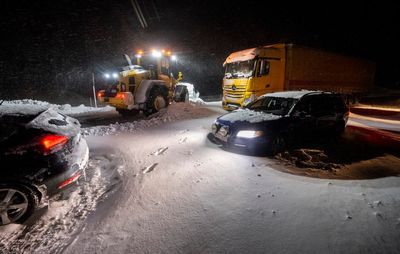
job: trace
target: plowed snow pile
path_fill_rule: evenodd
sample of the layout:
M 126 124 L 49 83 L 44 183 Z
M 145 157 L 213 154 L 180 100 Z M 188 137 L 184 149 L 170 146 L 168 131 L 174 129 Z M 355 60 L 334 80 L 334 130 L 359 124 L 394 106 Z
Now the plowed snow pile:
M 55 104 L 51 104 L 47 102 L 29 99 L 20 100 L 4 101 L 0 106 L 0 115 L 7 114 L 37 114 L 50 108 L 52 108 L 58 112 L 66 115 L 73 116 L 77 116 L 94 113 L 103 112 L 115 111 L 115 108 L 108 106 L 95 108 L 82 105 L 76 106 L 72 106 L 69 104 L 59 105 Z
M 131 132 L 143 131 L 147 128 L 154 126 L 157 126 L 163 123 L 178 121 L 176 120 L 192 119 L 204 117 L 211 115 L 213 112 L 206 108 L 188 103 L 173 103 L 168 107 L 153 115 L 148 119 L 141 120 L 132 122 L 120 123 L 111 124 L 107 126 L 97 126 L 93 127 L 85 128 L 84 127 L 82 131 L 84 135 L 96 135 L 100 136 L 107 135 L 112 135 L 117 134 L 123 132 Z

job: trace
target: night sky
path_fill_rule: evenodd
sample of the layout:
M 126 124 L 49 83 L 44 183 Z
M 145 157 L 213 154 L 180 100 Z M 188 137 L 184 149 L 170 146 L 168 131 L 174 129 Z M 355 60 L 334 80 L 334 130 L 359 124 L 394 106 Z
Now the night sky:
M 129 0 L 81 1 L 68 0 L 50 1 L 11 1 L 5 0 L 1 10 L 1 21 L 0 84 L 2 98 L 33 98 L 66 103 L 87 102 L 91 90 L 90 81 L 92 72 L 96 73 L 96 80 L 99 87 L 104 83 L 101 74 L 125 64 L 122 54 L 126 53 L 133 56 L 136 49 L 149 49 L 153 47 L 169 48 L 178 53 L 179 60 L 178 67 L 183 71 L 185 81 L 194 83 L 202 95 L 220 94 L 223 72 L 222 63 L 230 52 L 256 46 L 280 42 L 287 42 L 316 47 L 350 55 L 367 58 L 377 63 L 376 84 L 381 87 L 400 88 L 400 64 L 398 59 L 400 55 L 400 30 L 397 25 L 400 21 L 400 4 L 386 3 L 379 1 L 368 1 L 348 3 L 337 1 L 319 1 L 319 3 L 299 1 L 292 3 L 285 1 L 275 2 L 267 1 L 189 1 L 137 0 L 147 24 L 146 28 L 142 27 Z

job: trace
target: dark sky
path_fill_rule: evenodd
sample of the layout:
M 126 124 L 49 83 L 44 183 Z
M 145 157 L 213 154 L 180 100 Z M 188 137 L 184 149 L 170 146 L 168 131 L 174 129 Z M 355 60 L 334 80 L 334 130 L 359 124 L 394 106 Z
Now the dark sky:
M 364 1 L 348 3 L 337 1 L 323 1 L 315 2 L 297 1 L 293 3 L 286 1 L 184 1 L 136 0 L 139 4 L 148 25 L 145 29 L 141 27 L 130 0 L 84 0 L 32 1 L 7 0 L 2 3 L 1 22 L 0 85 L 3 91 L 0 95 L 4 97 L 6 89 L 9 97 L 25 97 L 29 96 L 46 99 L 44 93 L 53 98 L 52 91 L 62 91 L 64 97 L 74 93 L 84 94 L 90 92 L 90 74 L 95 71 L 100 84 L 101 73 L 124 64 L 122 54 L 127 53 L 133 56 L 135 49 L 145 49 L 153 47 L 167 47 L 177 52 L 181 60 L 180 65 L 186 80 L 195 83 L 202 94 L 219 93 L 223 70 L 222 64 L 226 56 L 233 51 L 270 43 L 288 42 L 317 47 L 351 55 L 368 58 L 377 63 L 377 84 L 383 86 L 400 87 L 399 43 L 400 4 L 388 3 L 381 1 Z

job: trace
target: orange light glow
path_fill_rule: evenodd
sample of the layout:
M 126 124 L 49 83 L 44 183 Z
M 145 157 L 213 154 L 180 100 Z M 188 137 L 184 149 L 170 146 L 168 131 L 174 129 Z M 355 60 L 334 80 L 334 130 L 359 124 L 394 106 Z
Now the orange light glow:
M 124 99 L 125 98 L 125 94 L 123 93 L 117 93 L 116 98 L 120 99 Z
M 169 56 L 173 53 L 171 51 L 167 51 L 166 55 L 167 54 Z
M 144 54 L 143 50 L 139 50 L 138 49 L 137 54 L 142 55 Z

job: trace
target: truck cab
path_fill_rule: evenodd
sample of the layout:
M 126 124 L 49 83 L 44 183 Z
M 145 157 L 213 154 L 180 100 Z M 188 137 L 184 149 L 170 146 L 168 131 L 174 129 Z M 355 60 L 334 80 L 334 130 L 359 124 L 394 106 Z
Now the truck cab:
M 246 105 L 260 96 L 266 93 L 282 91 L 284 80 L 284 71 L 285 53 L 283 44 L 281 45 L 273 45 L 269 47 L 258 47 L 232 53 L 228 57 L 224 63 L 225 73 L 223 80 L 223 102 L 222 102 L 224 109 L 229 110 L 235 109 Z

